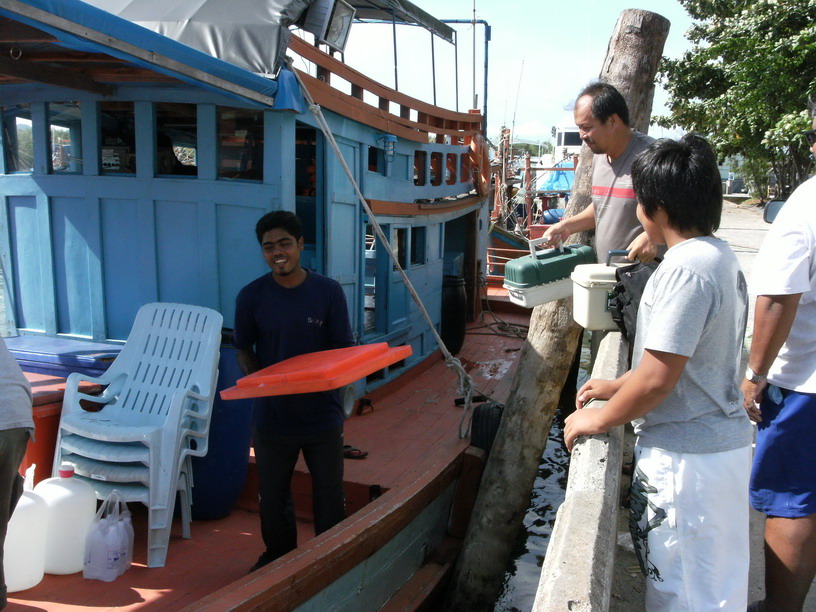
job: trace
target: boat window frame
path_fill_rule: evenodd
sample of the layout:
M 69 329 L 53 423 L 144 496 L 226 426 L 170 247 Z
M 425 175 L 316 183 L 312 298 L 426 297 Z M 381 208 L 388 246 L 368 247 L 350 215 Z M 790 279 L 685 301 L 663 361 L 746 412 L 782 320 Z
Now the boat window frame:
M 0 106 L 0 140 L 2 140 L 3 173 L 8 175 L 17 174 L 33 174 L 35 165 L 34 122 L 34 111 L 31 103 L 22 103 L 18 104 L 4 105 Z M 19 162 L 12 162 L 12 153 L 10 149 L 13 140 L 19 144 L 19 132 L 17 120 L 19 117 L 20 113 L 14 114 L 14 139 L 10 138 L 12 133 L 9 129 L 8 123 L 11 116 L 10 109 L 27 109 L 28 116 L 27 121 L 31 124 L 29 129 L 31 145 L 31 167 L 28 169 L 19 169 Z

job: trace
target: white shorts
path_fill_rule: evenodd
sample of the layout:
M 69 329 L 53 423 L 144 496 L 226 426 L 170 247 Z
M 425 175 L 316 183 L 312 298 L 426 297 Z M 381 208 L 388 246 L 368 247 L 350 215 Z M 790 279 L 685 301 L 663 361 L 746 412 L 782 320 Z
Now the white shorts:
M 647 585 L 646 608 L 649 612 L 666 611 L 708 612 L 714 610 L 745 611 L 747 604 L 749 557 L 749 523 L 748 484 L 751 466 L 751 447 L 716 453 L 676 453 L 654 448 L 635 446 L 636 467 L 632 483 L 630 509 L 630 531 Z

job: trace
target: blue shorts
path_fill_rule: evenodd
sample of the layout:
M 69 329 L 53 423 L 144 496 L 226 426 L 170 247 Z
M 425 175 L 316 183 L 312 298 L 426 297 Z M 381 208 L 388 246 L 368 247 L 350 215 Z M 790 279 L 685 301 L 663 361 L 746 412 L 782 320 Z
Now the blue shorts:
M 789 518 L 803 517 L 816 513 L 816 445 L 813 440 L 816 433 L 816 394 L 803 393 L 781 389 L 782 400 L 780 404 L 770 399 L 767 390 L 760 405 L 762 420 L 757 426 L 756 445 L 750 482 L 750 498 L 752 506 L 758 511 L 770 516 Z

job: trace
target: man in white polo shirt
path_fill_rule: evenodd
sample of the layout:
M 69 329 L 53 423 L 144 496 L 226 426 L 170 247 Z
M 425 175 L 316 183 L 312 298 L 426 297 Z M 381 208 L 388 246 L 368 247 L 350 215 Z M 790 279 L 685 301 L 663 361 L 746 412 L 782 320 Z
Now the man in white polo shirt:
M 765 530 L 765 601 L 753 603 L 749 610 L 794 612 L 802 609 L 816 571 L 816 430 L 816 180 L 815 176 L 797 188 L 779 213 L 756 258 L 750 286 L 751 293 L 757 295 L 753 336 L 746 377 L 742 384 L 745 410 L 757 424 L 757 437 L 750 489 L 751 503 L 755 509 L 767 515 Z M 816 155 L 816 117 L 805 136 L 812 152 Z

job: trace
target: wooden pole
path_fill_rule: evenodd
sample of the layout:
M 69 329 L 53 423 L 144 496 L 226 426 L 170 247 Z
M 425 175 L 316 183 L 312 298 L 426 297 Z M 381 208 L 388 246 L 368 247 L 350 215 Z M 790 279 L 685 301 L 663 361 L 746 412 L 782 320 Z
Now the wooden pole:
M 529 334 L 522 351 L 500 427 L 487 464 L 445 609 L 457 612 L 473 612 L 493 609 L 514 542 L 529 504 L 530 494 L 561 392 L 577 348 L 581 328 L 572 320 L 572 300 L 568 298 L 535 307 L 531 317 Z M 656 13 L 640 10 L 626 10 L 620 16 L 611 39 L 600 79 L 614 84 L 628 101 L 632 126 L 645 132 L 650 118 L 656 70 L 669 29 L 669 21 Z M 591 200 L 591 153 L 585 145 L 581 153 L 567 215 L 573 215 L 585 208 Z M 570 242 L 579 241 L 587 244 L 586 236 L 573 236 Z

